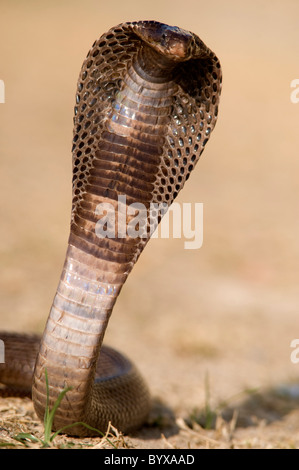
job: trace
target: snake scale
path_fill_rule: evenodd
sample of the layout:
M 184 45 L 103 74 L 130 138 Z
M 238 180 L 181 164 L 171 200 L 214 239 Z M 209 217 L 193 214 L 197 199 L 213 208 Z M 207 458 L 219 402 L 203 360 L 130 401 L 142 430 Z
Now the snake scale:
M 100 204 L 107 204 L 117 212 L 119 196 L 126 196 L 124 206 L 138 202 L 148 211 L 152 203 L 171 205 L 191 173 L 202 153 L 216 123 L 221 86 L 221 65 L 215 54 L 193 33 L 154 21 L 122 22 L 95 41 L 83 64 L 77 85 L 73 137 L 73 183 L 71 224 L 65 263 L 42 338 L 11 333 L 1 332 L 0 337 L 5 342 L 5 364 L 0 364 L 0 379 L 3 393 L 32 391 L 32 397 L 37 415 L 43 420 L 46 404 L 45 369 L 48 375 L 50 409 L 64 387 L 71 387 L 58 408 L 53 425 L 55 430 L 76 422 L 84 422 L 93 427 L 105 431 L 109 421 L 120 430 L 127 433 L 141 426 L 148 414 L 151 402 L 148 387 L 135 367 L 129 360 L 112 349 L 101 345 L 114 304 L 125 281 L 150 237 L 150 230 L 145 230 L 145 236 L 124 236 L 98 237 L 95 228 L 100 218 L 97 209 Z M 68 434 L 81 436 L 93 433 L 81 424 L 66 430 Z M 124 221 L 118 224 L 128 224 L 132 217 L 128 211 Z

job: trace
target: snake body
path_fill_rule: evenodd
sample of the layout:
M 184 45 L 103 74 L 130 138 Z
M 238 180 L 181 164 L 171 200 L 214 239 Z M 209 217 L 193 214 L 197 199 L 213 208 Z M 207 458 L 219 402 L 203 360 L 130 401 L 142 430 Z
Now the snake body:
M 109 421 L 123 432 L 133 431 L 143 423 L 150 409 L 150 395 L 146 384 L 133 364 L 115 351 L 101 345 L 114 304 L 125 281 L 150 237 L 151 230 L 145 228 L 144 237 L 119 236 L 119 231 L 111 237 L 99 237 L 95 231 L 100 218 L 98 211 L 99 204 L 106 204 L 108 221 L 113 208 L 116 214 L 120 214 L 119 195 L 125 196 L 123 210 L 136 201 L 148 210 L 152 203 L 170 205 L 184 185 L 205 147 L 217 120 L 221 83 L 221 68 L 218 58 L 195 34 L 154 21 L 125 22 L 112 28 L 94 43 L 83 64 L 77 85 L 73 141 L 73 200 L 69 241 L 63 270 L 42 339 L 4 333 L 0 334 L 6 345 L 6 364 L 0 366 L 0 382 L 10 388 L 14 386 L 18 389 L 30 388 L 33 374 L 32 397 L 37 415 L 43 420 L 47 397 L 45 369 L 49 380 L 49 404 L 51 408 L 64 387 L 71 387 L 56 412 L 54 423 L 55 430 L 76 422 L 84 422 L 93 427 L 105 431 Z M 77 425 L 66 430 L 71 435 L 84 435 L 92 433 L 85 426 Z M 134 217 L 128 210 L 125 219 L 118 219 L 118 228 L 123 230 Z

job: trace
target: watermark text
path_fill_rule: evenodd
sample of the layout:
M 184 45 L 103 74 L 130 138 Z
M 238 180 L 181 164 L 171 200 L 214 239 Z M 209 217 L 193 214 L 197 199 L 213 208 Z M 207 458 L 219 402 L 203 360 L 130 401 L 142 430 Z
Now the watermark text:
M 203 240 L 203 203 L 181 203 L 173 202 L 170 207 L 165 203 L 152 203 L 147 207 L 141 203 L 134 203 L 127 205 L 125 195 L 119 195 L 117 203 L 104 202 L 97 205 L 95 214 L 100 217 L 96 224 L 95 230 L 96 234 L 99 238 L 162 238 L 184 238 L 184 249 L 198 249 L 202 246 Z M 161 225 L 158 224 L 162 218 Z
M 295 364 L 299 363 L 299 339 L 293 339 L 291 342 L 290 347 L 295 349 L 291 352 L 290 358 L 292 363 Z
M 295 104 L 299 102 L 299 79 L 293 79 L 290 84 L 291 88 L 294 88 L 294 90 L 292 91 L 290 96 L 291 102 Z
M 0 363 L 4 363 L 5 361 L 5 348 L 4 341 L 0 339 Z
M 5 86 L 4 81 L 0 79 L 0 103 L 5 103 Z

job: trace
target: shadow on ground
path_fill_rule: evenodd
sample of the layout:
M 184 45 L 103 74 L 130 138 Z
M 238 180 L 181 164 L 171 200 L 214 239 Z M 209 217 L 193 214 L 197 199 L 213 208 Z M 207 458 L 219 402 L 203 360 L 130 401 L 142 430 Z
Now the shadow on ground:
M 280 422 L 295 410 L 299 411 L 299 384 L 290 383 L 267 389 L 263 391 L 253 390 L 248 390 L 242 393 L 242 397 L 229 404 L 225 401 L 212 409 L 208 403 L 204 408 L 192 411 L 189 416 L 185 419 L 185 423 L 192 429 L 195 424 L 206 430 L 212 430 L 217 428 L 217 419 L 221 418 L 222 422 L 230 423 L 235 420 L 235 428 L 243 428 L 256 427 L 263 423 L 265 427 L 276 422 Z M 136 434 L 143 439 L 161 439 L 161 433 L 167 438 L 177 435 L 180 431 L 180 427 L 177 423 L 174 411 L 164 403 L 155 398 L 147 425 L 140 431 Z
M 187 421 L 188 425 L 192 427 L 192 423 L 197 423 L 205 429 L 215 429 L 217 420 L 219 416 L 226 422 L 231 422 L 234 418 L 236 428 L 246 428 L 259 425 L 262 421 L 266 426 L 278 421 L 281 421 L 294 410 L 299 410 L 299 383 L 290 383 L 267 389 L 263 391 L 255 390 L 247 390 L 240 395 L 245 396 L 238 400 L 234 400 L 230 403 L 224 402 L 212 409 L 208 403 L 204 408 L 193 411 Z

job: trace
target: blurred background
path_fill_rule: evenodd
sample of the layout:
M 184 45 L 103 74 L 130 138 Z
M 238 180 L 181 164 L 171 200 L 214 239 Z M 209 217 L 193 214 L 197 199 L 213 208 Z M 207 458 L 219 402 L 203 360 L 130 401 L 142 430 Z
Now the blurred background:
M 290 361 L 292 339 L 299 337 L 298 311 L 299 307 L 298 277 L 299 257 L 298 177 L 299 171 L 298 145 L 299 104 L 291 103 L 291 81 L 299 76 L 299 45 L 298 34 L 299 4 L 297 0 L 240 2 L 233 0 L 208 2 L 199 0 L 152 0 L 148 2 L 133 0 L 40 1 L 0 0 L 0 77 L 5 83 L 5 104 L 0 104 L 0 269 L 0 329 L 30 332 L 42 332 L 58 282 L 64 258 L 69 230 L 71 199 L 71 149 L 73 112 L 76 84 L 81 65 L 94 40 L 111 27 L 125 21 L 152 19 L 178 26 L 196 33 L 219 57 L 223 68 L 223 86 L 218 123 L 201 159 L 177 201 L 182 202 L 202 202 L 204 206 L 204 242 L 200 250 L 184 250 L 184 239 L 154 239 L 149 243 L 122 290 L 107 331 L 106 342 L 129 355 L 143 372 L 153 393 L 178 412 L 187 413 L 205 402 L 204 379 L 209 374 L 211 399 L 216 402 L 251 388 L 276 387 L 299 379 L 299 366 Z

